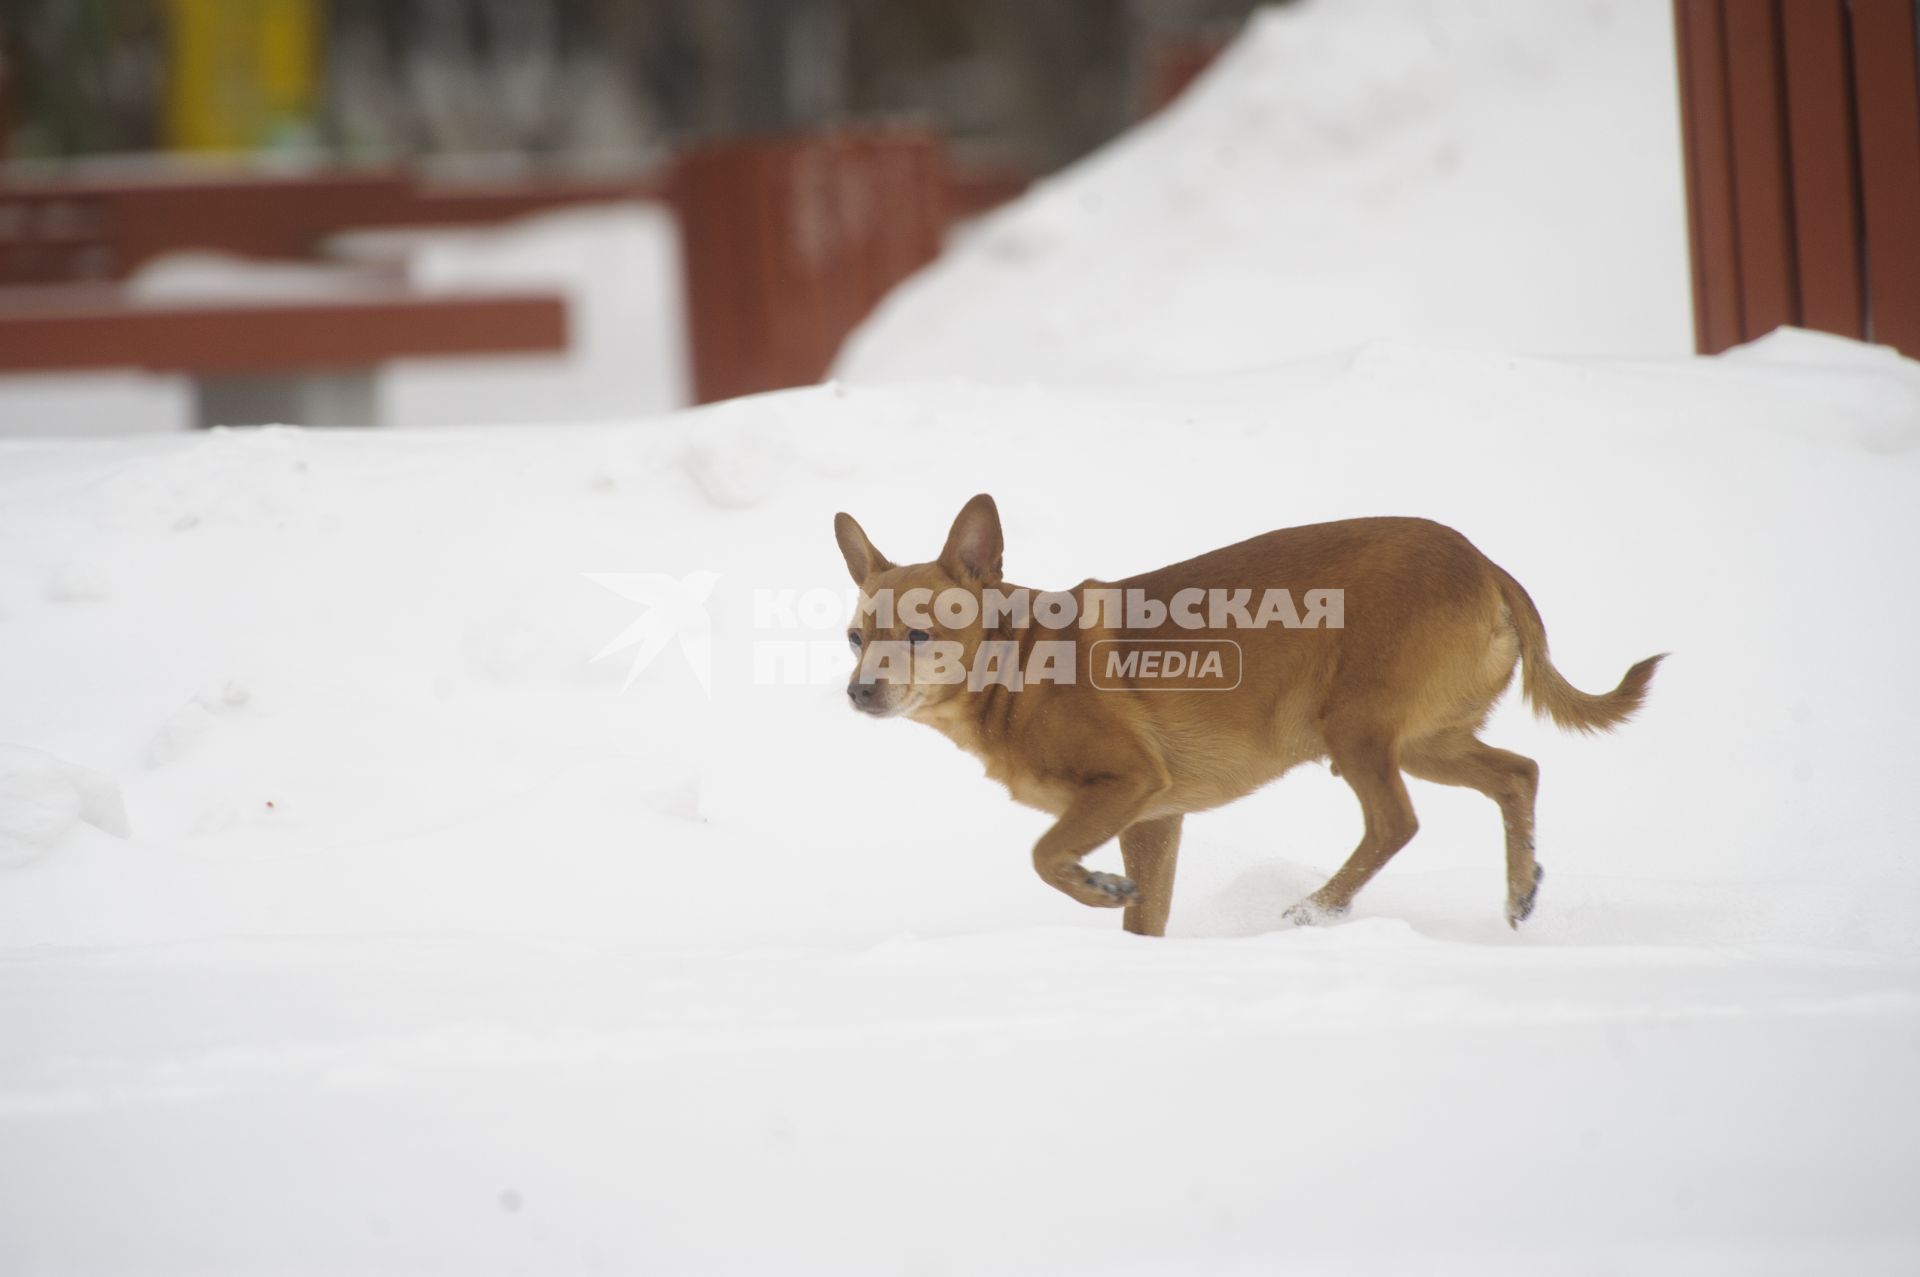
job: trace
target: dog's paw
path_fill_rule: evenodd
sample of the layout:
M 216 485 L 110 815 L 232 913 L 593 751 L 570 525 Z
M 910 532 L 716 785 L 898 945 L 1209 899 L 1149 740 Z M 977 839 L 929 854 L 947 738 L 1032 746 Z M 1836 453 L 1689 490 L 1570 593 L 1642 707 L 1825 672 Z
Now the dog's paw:
M 1506 909 L 1506 915 L 1510 928 L 1515 929 L 1532 914 L 1536 903 L 1539 887 L 1544 875 L 1543 869 L 1536 863 L 1534 867 L 1533 881 L 1532 885 L 1523 897 L 1517 897 L 1510 893 Z
M 1076 893 L 1083 902 L 1098 907 L 1121 907 L 1132 903 L 1138 898 L 1138 889 L 1134 882 L 1120 875 L 1096 871 L 1087 871 L 1083 881 L 1084 893 Z
M 1340 920 L 1350 912 L 1346 905 L 1332 906 L 1324 903 L 1311 896 L 1286 909 L 1282 916 L 1283 921 L 1294 926 L 1303 927 L 1322 925 Z

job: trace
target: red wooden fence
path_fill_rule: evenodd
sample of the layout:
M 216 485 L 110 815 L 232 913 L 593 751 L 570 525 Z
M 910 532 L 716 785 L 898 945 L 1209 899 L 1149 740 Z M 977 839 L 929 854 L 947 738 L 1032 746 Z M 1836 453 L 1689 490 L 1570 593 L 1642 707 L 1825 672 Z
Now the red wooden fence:
M 1920 52 L 1913 0 L 1675 0 L 1692 258 L 1697 348 L 1711 354 L 1791 323 L 1883 343 L 1920 358 Z

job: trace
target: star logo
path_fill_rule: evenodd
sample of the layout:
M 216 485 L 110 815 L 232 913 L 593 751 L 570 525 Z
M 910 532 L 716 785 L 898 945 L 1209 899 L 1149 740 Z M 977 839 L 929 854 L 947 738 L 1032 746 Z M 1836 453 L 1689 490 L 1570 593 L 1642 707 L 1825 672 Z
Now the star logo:
M 643 613 L 590 660 L 595 663 L 632 647 L 633 654 L 622 690 L 628 690 L 639 675 L 670 643 L 676 640 L 703 692 L 710 695 L 711 622 L 705 606 L 719 577 L 716 573 L 699 569 L 681 578 L 655 573 L 586 573 L 586 578 L 643 607 Z

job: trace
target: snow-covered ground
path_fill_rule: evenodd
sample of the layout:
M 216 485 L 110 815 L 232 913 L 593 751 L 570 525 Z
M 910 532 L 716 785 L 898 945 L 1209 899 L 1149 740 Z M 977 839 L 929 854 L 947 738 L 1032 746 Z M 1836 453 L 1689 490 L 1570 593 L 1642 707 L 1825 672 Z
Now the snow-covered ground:
M 1051 384 L 1250 366 L 1380 339 L 1532 353 L 1679 354 L 1692 348 L 1672 8 L 1658 0 L 1305 0 L 1261 14 L 1214 68 L 1169 109 L 983 222 L 936 264 L 893 294 L 844 349 L 839 366 L 850 379 L 915 379 L 953 375 Z
M 280 431 L 0 448 L 0 950 L 0 1272 L 1349 1272 L 1911 1272 L 1920 1261 L 1920 872 L 1912 811 L 1915 589 L 1905 561 L 1920 542 L 1920 367 L 1840 340 L 1784 333 L 1722 361 L 1539 360 L 1382 344 L 1260 371 L 1096 389 L 827 387 L 744 400 L 637 426 L 335 434 Z M 1336 928 L 1285 930 L 1278 914 L 1340 861 L 1359 831 L 1351 795 L 1318 767 L 1189 826 L 1170 939 L 1141 941 L 1035 880 L 1027 854 L 1046 817 L 1013 806 L 962 753 L 917 724 L 864 720 L 844 707 L 840 612 L 804 597 L 845 587 L 829 516 L 852 509 L 890 555 L 929 556 L 967 494 L 998 494 L 1013 580 L 1049 586 L 1149 567 L 1270 527 L 1361 513 L 1422 512 L 1461 527 L 1534 592 L 1564 672 L 1597 688 L 1647 652 L 1671 649 L 1644 716 L 1612 738 L 1570 739 L 1505 705 L 1488 736 L 1541 760 L 1542 905 L 1517 935 L 1503 925 L 1498 817 L 1480 796 L 1414 784 L 1423 832 Z M 671 642 L 623 693 L 629 654 L 591 661 L 641 610 L 588 573 L 711 574 L 711 697 Z M 830 653 L 819 682 L 765 682 L 798 640 Z
M 1689 358 L 1666 5 L 1319 0 L 1272 18 L 1178 109 L 1000 217 L 877 317 L 847 361 L 860 379 L 624 424 L 0 442 L 0 1273 L 804 1273 L 1913 1274 L 1920 1259 L 1920 834 L 1914 813 L 1920 366 L 1879 349 L 1788 331 L 1714 361 Z M 1132 573 L 1275 527 L 1363 514 L 1424 514 L 1457 526 L 1529 587 L 1571 680 L 1601 690 L 1643 655 L 1670 650 L 1643 715 L 1613 737 L 1564 737 L 1507 703 L 1486 736 L 1541 761 L 1539 911 L 1517 934 L 1504 925 L 1500 823 L 1481 796 L 1413 782 L 1422 831 L 1337 927 L 1290 930 L 1280 914 L 1345 858 L 1361 822 L 1345 785 L 1317 766 L 1188 825 L 1170 937 L 1143 941 L 1036 880 L 1028 852 L 1043 827 L 931 730 L 849 712 L 834 510 L 849 509 L 896 559 L 930 557 L 964 499 L 985 489 L 1000 500 L 1011 579 L 1043 587 Z

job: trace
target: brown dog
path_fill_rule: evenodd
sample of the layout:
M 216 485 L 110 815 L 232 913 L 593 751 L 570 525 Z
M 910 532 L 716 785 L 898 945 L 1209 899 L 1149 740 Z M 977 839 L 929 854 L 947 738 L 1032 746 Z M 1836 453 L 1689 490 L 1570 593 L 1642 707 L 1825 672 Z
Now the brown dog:
M 1532 911 L 1540 876 L 1532 839 L 1537 764 L 1481 742 L 1476 734 L 1522 660 L 1526 698 L 1560 727 L 1592 732 L 1614 728 L 1639 708 L 1661 656 L 1640 661 L 1603 697 L 1577 691 L 1550 664 L 1541 617 L 1521 585 L 1453 529 L 1414 517 L 1357 519 L 1277 531 L 1121 582 L 1087 581 L 1067 592 L 1037 595 L 1001 580 L 1002 534 L 994 501 L 984 493 L 966 503 L 936 561 L 898 567 L 881 555 L 850 515 L 836 515 L 836 538 L 863 599 L 848 637 L 861 659 L 848 691 L 855 708 L 877 716 L 905 715 L 935 727 L 979 758 L 1015 799 L 1058 817 L 1032 851 L 1041 878 L 1087 906 L 1123 907 L 1128 931 L 1164 935 L 1183 815 L 1228 803 L 1307 761 L 1327 759 L 1358 795 L 1366 823 L 1360 844 L 1337 874 L 1285 916 L 1302 924 L 1337 915 L 1418 829 L 1401 773 L 1480 791 L 1500 805 L 1506 826 L 1507 918 L 1514 927 Z M 1088 871 L 1081 858 L 1118 835 L 1127 877 Z

